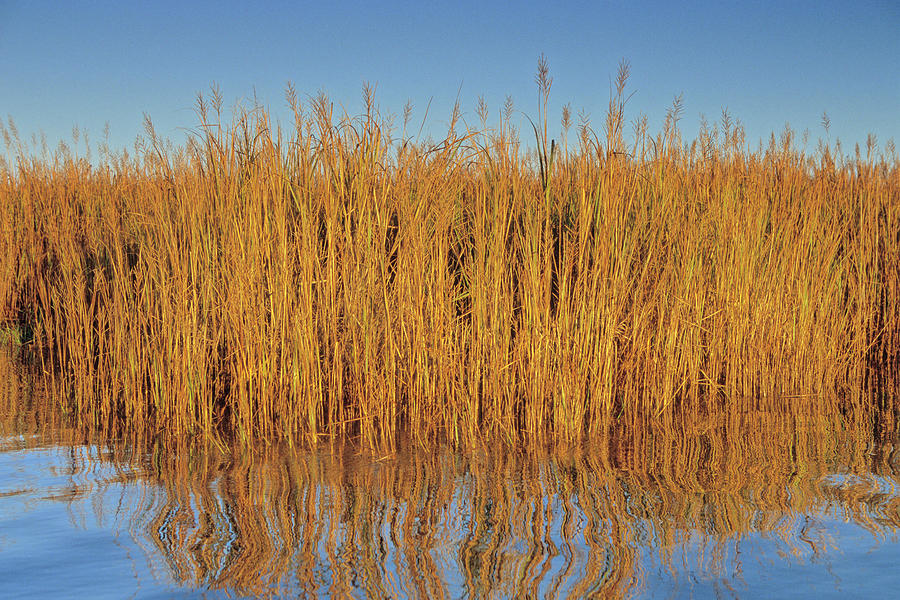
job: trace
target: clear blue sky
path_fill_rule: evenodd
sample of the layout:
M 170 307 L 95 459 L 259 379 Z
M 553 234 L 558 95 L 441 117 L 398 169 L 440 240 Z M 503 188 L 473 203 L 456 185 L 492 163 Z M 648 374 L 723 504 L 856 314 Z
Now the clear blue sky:
M 586 109 L 599 131 L 620 58 L 631 61 L 629 119 L 647 113 L 653 130 L 659 127 L 674 96 L 683 92 L 685 110 L 681 128 L 688 137 L 696 134 L 701 113 L 714 122 L 724 107 L 744 124 L 752 144 L 789 124 L 800 134 L 809 128 L 812 142 L 825 134 L 820 119 L 826 110 L 831 120 L 831 141 L 840 138 L 847 150 L 874 132 L 881 147 L 892 137 L 900 145 L 900 0 L 729 2 L 542 2 L 458 2 L 274 2 L 258 8 L 247 2 L 89 2 L 0 0 L 0 117 L 12 116 L 24 138 L 43 130 L 51 144 L 70 139 L 74 124 L 88 131 L 94 146 L 108 121 L 111 146 L 130 146 L 142 129 L 143 112 L 150 113 L 161 135 L 180 142 L 197 120 L 193 110 L 196 93 L 218 82 L 229 105 L 254 93 L 278 116 L 286 115 L 283 87 L 291 79 L 303 98 L 323 90 L 352 113 L 360 110 L 362 82 L 376 83 L 380 109 L 399 114 L 410 99 L 420 120 L 431 98 L 430 128 L 441 133 L 458 92 L 466 118 L 474 124 L 477 98 L 483 94 L 495 121 L 507 93 L 515 99 L 516 108 L 535 116 L 538 98 L 533 80 L 539 54 L 547 55 L 554 80 L 551 101 L 556 118 L 563 103 L 570 102 L 575 113 Z

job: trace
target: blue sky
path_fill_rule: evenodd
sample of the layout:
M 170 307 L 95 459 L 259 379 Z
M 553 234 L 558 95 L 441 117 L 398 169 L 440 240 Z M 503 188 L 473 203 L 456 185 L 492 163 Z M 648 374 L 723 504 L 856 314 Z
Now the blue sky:
M 322 90 L 353 114 L 360 109 L 362 82 L 375 83 L 381 111 L 399 114 L 408 99 L 421 120 L 430 101 L 428 124 L 436 135 L 444 129 L 457 93 L 468 122 L 476 123 L 475 105 L 482 94 L 495 121 L 505 96 L 511 95 L 518 109 L 534 117 L 538 106 L 534 75 L 539 54 L 546 54 L 554 81 L 550 99 L 555 120 L 563 103 L 588 113 L 599 131 L 620 58 L 630 60 L 628 120 L 645 113 L 656 131 L 675 95 L 684 94 L 683 133 L 694 136 L 702 113 L 712 122 L 720 118 L 723 107 L 743 122 L 752 145 L 789 124 L 800 134 L 807 128 L 813 141 L 826 135 L 820 120 L 826 110 L 831 120 L 830 141 L 840 138 L 847 150 L 874 132 L 882 148 L 890 137 L 900 144 L 900 4 L 897 0 L 745 2 L 558 2 L 271 2 L 260 8 L 245 2 L 33 2 L 0 0 L 0 117 L 12 116 L 23 138 L 43 131 L 51 145 L 70 138 L 74 124 L 87 131 L 94 146 L 108 121 L 113 147 L 130 146 L 142 129 L 143 113 L 149 113 L 160 133 L 178 143 L 196 122 L 195 95 L 217 82 L 228 105 L 255 94 L 276 116 L 285 117 L 284 86 L 292 80 L 303 99 Z

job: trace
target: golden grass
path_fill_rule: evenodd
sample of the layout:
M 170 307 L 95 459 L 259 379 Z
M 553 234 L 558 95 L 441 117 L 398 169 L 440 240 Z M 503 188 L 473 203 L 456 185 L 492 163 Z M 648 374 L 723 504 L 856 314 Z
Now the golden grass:
M 206 436 L 229 430 L 247 442 L 352 434 L 373 445 L 393 446 L 403 436 L 425 445 L 440 437 L 466 446 L 489 434 L 509 439 L 590 440 L 619 428 L 714 412 L 785 411 L 810 403 L 822 411 L 878 410 L 895 399 L 882 391 L 900 361 L 900 166 L 894 152 L 849 156 L 824 145 L 812 156 L 798 149 L 790 131 L 755 152 L 728 118 L 690 144 L 681 143 L 677 104 L 656 137 L 639 122 L 632 140 L 623 136 L 625 68 L 607 118 L 605 142 L 584 123 L 575 142 L 548 143 L 546 119 L 549 78 L 543 73 L 541 112 L 534 128 L 539 150 L 525 151 L 507 109 L 495 129 L 463 127 L 456 110 L 445 139 L 435 145 L 393 136 L 367 88 L 365 114 L 337 119 L 327 98 L 319 96 L 305 112 L 289 93 L 297 120 L 289 132 L 274 127 L 263 110 L 238 111 L 231 126 L 222 125 L 221 98 L 199 99 L 200 132 L 188 146 L 172 149 L 159 140 L 150 125 L 142 153 L 108 155 L 100 167 L 61 151 L 31 158 L 9 126 L 2 131 L 19 162 L 0 166 L 0 320 L 27 331 L 31 357 L 53 378 L 61 408 L 87 423 L 124 430 L 189 432 Z

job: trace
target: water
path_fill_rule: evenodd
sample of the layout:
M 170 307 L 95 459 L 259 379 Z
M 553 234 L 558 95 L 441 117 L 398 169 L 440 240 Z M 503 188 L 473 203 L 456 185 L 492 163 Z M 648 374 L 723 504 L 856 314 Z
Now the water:
M 466 453 L 443 446 L 378 453 L 335 441 L 310 449 L 272 447 L 246 452 L 188 440 L 99 441 L 54 417 L 41 393 L 27 402 L 7 388 L 0 396 L 0 598 L 223 598 L 230 597 L 419 598 L 870 598 L 893 594 L 900 585 L 900 478 L 896 428 L 874 427 L 870 419 L 766 414 L 718 415 L 703 423 L 642 430 L 578 447 L 506 448 L 494 442 Z
M 600 459 L 588 448 L 527 453 L 457 453 L 445 448 L 406 451 L 383 456 L 336 444 L 309 451 L 278 449 L 249 454 L 195 446 L 142 448 L 65 444 L 51 435 L 6 435 L 0 443 L 0 589 L 4 598 L 143 598 L 248 596 L 469 598 L 473 597 L 834 598 L 880 596 L 900 584 L 898 456 L 890 442 L 855 453 L 840 432 L 810 429 L 801 432 L 772 427 L 769 450 L 747 448 L 748 460 L 733 464 L 739 471 L 709 469 L 711 461 L 734 460 L 713 450 L 689 467 L 676 468 L 680 454 L 643 458 L 653 463 L 638 469 L 611 456 Z M 797 463 L 770 461 L 784 447 L 793 447 Z M 701 448 L 687 440 L 682 447 L 689 454 Z

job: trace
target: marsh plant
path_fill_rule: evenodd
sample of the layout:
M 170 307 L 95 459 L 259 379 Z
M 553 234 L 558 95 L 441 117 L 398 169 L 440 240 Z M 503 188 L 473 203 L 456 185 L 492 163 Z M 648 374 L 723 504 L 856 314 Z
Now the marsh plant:
M 4 162 L 0 174 L 0 322 L 29 329 L 28 360 L 48 376 L 62 411 L 91 425 L 151 434 L 163 430 L 254 440 L 307 440 L 347 434 L 373 445 L 395 445 L 401 436 L 426 445 L 438 438 L 466 446 L 484 437 L 575 441 L 679 419 L 753 410 L 878 411 L 895 402 L 889 390 L 900 359 L 900 164 L 891 144 L 878 153 L 876 140 L 853 156 L 824 143 L 813 154 L 799 149 L 790 129 L 754 151 L 729 114 L 688 143 L 678 130 L 682 102 L 676 101 L 659 133 L 649 133 L 645 118 L 630 127 L 625 118 L 627 63 L 620 69 L 603 131 L 595 132 L 584 114 L 570 140 L 571 108 L 563 110 L 563 141 L 550 140 L 547 114 L 552 80 L 542 60 L 538 117 L 520 138 L 511 100 L 494 123 L 485 102 L 479 104 L 481 128 L 466 127 L 457 105 L 444 138 L 435 144 L 393 129 L 367 86 L 362 115 L 339 115 L 323 94 L 303 104 L 290 86 L 291 128 L 276 127 L 261 108 L 236 109 L 229 125 L 219 90 L 197 99 L 198 128 L 188 144 L 176 148 L 159 138 L 148 118 L 144 144 L 133 153 L 105 151 L 99 163 L 78 157 L 66 148 L 36 156 L 20 141 L 11 121 L 1 132 L 15 161 Z

